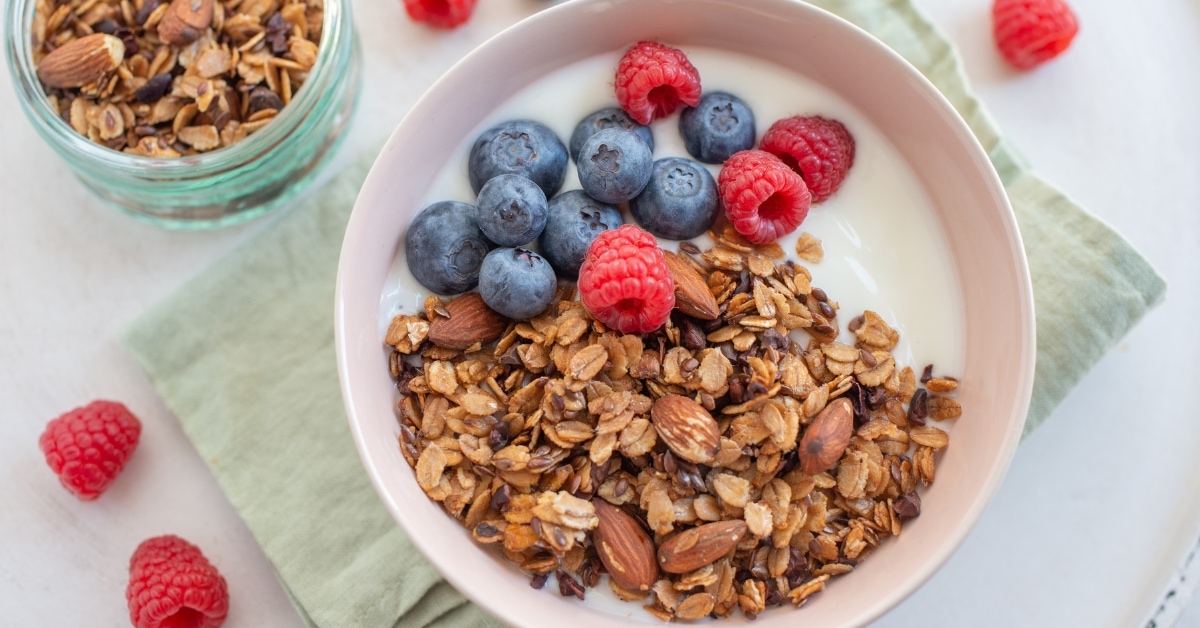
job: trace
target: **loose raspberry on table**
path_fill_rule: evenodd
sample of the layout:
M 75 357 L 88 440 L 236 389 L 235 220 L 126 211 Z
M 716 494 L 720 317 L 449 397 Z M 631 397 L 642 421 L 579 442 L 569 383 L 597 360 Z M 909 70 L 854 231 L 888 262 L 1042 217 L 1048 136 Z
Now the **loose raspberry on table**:
M 675 304 L 674 283 L 663 253 L 653 235 L 634 225 L 623 225 L 617 228 L 600 233 L 591 244 L 579 272 L 578 287 L 581 300 L 592 315 L 607 326 L 623 333 L 647 333 L 656 330 L 666 322 Z
M 1001 55 L 1017 69 L 1028 70 L 1057 56 L 1067 49 L 1078 31 L 1078 21 L 1072 9 L 1062 0 L 995 0 L 992 9 L 994 39 Z
M 769 243 L 795 230 L 807 215 L 810 204 L 810 194 L 804 180 L 776 156 L 762 150 L 746 150 L 734 154 L 725 162 L 718 176 L 718 189 L 728 218 L 735 229 L 753 243 L 760 244 Z
M 141 433 L 141 423 L 123 404 L 111 401 L 97 400 L 86 406 L 72 410 L 50 421 L 39 438 L 39 445 L 51 470 L 58 476 L 63 486 L 81 500 L 88 501 L 98 498 L 119 474 L 136 448 Z
M 457 27 L 468 21 L 475 7 L 476 0 L 402 0 L 408 14 L 413 21 L 426 23 L 436 28 L 451 29 Z
M 801 176 L 808 187 L 813 203 L 820 203 L 834 194 L 843 182 L 853 164 L 855 153 L 855 141 L 841 122 L 817 116 L 796 116 L 776 121 L 765 133 L 760 143 L 760 148 L 778 157 Z
M 615 81 L 616 96 L 619 104 L 634 120 L 645 126 L 656 119 L 668 116 L 682 104 L 694 107 L 698 105 L 701 95 L 700 75 L 681 50 L 654 42 L 644 41 L 638 43 L 625 53 L 618 65 Z
M 226 581 L 195 545 L 175 535 L 165 535 L 144 540 L 138 547 L 130 559 L 130 579 L 126 593 L 131 622 L 138 628 L 216 628 L 224 622 L 229 610 L 229 601 Z

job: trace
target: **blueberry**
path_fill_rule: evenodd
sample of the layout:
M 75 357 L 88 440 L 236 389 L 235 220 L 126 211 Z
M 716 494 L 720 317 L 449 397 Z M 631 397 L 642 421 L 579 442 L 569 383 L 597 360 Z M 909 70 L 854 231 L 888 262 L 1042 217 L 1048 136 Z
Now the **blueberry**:
M 441 201 L 424 208 L 410 223 L 405 241 L 407 267 L 415 278 L 425 287 L 438 294 L 455 294 L 469 291 L 477 285 L 482 262 L 489 249 L 489 243 L 477 225 L 475 208 L 469 204 L 451 201 Z
M 530 180 L 520 175 L 505 174 L 494 177 L 484 184 L 478 196 L 476 208 L 479 227 L 488 239 L 500 246 L 513 247 L 527 244 L 538 237 L 546 224 L 548 208 L 546 196 L 538 186 Z
M 546 226 L 538 240 L 542 253 L 561 277 L 574 279 L 592 242 L 599 233 L 620 226 L 623 222 L 620 212 L 612 206 L 593 199 L 581 190 L 571 190 L 553 198 L 549 203 L 549 214 Z
M 572 157 L 577 159 L 585 141 L 598 131 L 610 128 L 622 128 L 632 131 L 647 144 L 648 148 L 653 152 L 654 146 L 654 140 L 650 127 L 639 124 L 618 107 L 609 107 L 592 113 L 579 122 L 572 133 L 569 143 L 569 153 Z
M 550 303 L 557 289 L 557 281 L 553 268 L 544 258 L 533 252 L 522 248 L 499 248 L 490 252 L 483 260 L 479 281 L 480 295 L 486 304 L 498 313 L 513 319 L 526 319 L 534 317 L 543 312 Z
M 744 101 L 726 92 L 709 92 L 704 94 L 695 108 L 685 108 L 681 114 L 679 126 L 688 154 L 705 163 L 721 163 L 738 151 L 749 149 L 754 146 L 756 133 L 754 115 Z
M 686 240 L 703 234 L 714 222 L 718 214 L 718 192 L 716 183 L 710 172 L 702 165 L 686 158 L 670 157 L 653 162 L 653 175 L 643 192 L 631 201 L 630 206 L 633 216 L 640 225 L 654 235 L 673 240 Z
M 620 128 L 610 128 L 595 133 L 585 142 L 577 158 L 578 174 L 582 188 L 587 194 L 600 201 L 613 204 L 627 201 L 640 193 L 649 179 L 653 160 L 651 152 L 644 142 L 633 132 Z
M 473 191 L 478 194 L 483 186 L 489 179 L 502 174 L 515 174 L 527 177 L 539 186 L 548 199 L 561 187 L 565 176 L 568 159 L 566 148 L 558 137 L 544 124 L 527 120 L 513 120 L 494 126 L 481 134 L 472 147 L 469 158 L 468 173 Z

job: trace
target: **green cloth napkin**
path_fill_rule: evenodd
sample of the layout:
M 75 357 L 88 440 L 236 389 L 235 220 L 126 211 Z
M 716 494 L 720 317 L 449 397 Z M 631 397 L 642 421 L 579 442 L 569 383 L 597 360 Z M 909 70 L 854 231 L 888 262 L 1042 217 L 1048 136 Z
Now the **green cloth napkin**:
M 352 443 L 339 392 L 333 345 L 332 307 L 337 258 L 347 218 L 373 156 L 366 156 L 256 239 L 221 261 L 140 318 L 127 330 L 124 341 L 175 414 L 271 561 L 298 610 L 310 625 L 323 627 L 378 626 L 500 626 L 445 583 L 401 532 L 373 492 Z M 969 92 L 954 49 L 908 0 L 820 0 L 815 3 L 858 24 L 901 53 L 932 80 L 962 114 L 995 162 L 1017 214 L 1034 282 L 1038 332 L 1036 383 L 1025 433 L 1038 426 L 1088 370 L 1164 295 L 1165 282 L 1124 239 L 1030 171 L 1004 142 L 978 100 Z

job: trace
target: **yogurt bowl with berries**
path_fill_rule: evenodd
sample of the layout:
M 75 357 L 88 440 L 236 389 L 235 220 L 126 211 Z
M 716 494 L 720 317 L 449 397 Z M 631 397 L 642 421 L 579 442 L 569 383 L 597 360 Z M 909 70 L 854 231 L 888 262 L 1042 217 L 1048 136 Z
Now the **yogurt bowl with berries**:
M 455 587 L 509 624 L 538 626 L 567 620 L 588 626 L 666 619 L 854 626 L 875 618 L 920 586 L 963 540 L 996 489 L 1016 447 L 1032 387 L 1033 323 L 1029 282 L 1015 221 L 988 158 L 953 109 L 909 64 L 857 28 L 816 8 L 784 0 L 584 1 L 551 8 L 501 34 L 461 61 L 409 112 L 378 158 L 354 208 L 339 267 L 336 320 L 339 372 L 352 429 L 369 475 L 400 526 Z

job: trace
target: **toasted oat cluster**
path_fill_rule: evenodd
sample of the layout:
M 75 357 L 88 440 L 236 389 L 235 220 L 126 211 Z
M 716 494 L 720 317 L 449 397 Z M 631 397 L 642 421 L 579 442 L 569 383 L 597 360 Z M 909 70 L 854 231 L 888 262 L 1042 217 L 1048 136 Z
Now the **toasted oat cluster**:
M 109 148 L 143 156 L 174 157 L 197 154 L 234 144 L 269 123 L 301 87 L 316 61 L 324 16 L 324 0 L 37 0 L 32 32 L 33 55 L 39 76 L 56 111 L 79 133 Z
M 933 483 L 936 452 L 949 444 L 948 433 L 925 422 L 958 418 L 962 409 L 951 397 L 959 382 L 897 364 L 891 352 L 900 335 L 871 310 L 848 322 L 855 344 L 838 342 L 838 307 L 777 244 L 754 246 L 731 229 L 708 233 L 716 244 L 705 251 L 683 242 L 672 266 L 679 310 L 661 330 L 647 335 L 620 335 L 592 319 L 566 286 L 547 312 L 529 321 L 504 321 L 471 293 L 446 303 L 431 296 L 422 314 L 395 316 L 386 336 L 399 392 L 400 446 L 422 489 L 484 544 L 492 545 L 530 574 L 537 589 L 554 574 L 561 594 L 581 597 L 607 573 L 609 586 L 620 599 L 641 601 L 648 612 L 666 621 L 730 616 L 738 608 L 751 619 L 771 605 L 802 604 L 835 576 L 851 572 L 884 538 L 901 533 L 902 521 L 920 515 L 919 485 Z M 801 238 L 799 255 L 819 258 L 820 243 L 810 236 Z M 801 329 L 811 337 L 806 346 L 790 337 Z

